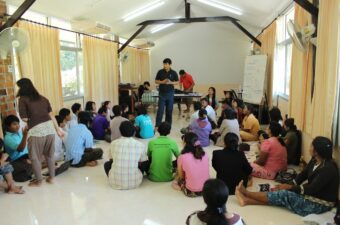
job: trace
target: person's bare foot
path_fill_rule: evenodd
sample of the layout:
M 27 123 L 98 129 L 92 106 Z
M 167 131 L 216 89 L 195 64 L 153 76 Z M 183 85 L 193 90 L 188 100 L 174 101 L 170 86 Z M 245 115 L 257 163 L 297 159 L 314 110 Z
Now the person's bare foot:
M 37 187 L 41 186 L 42 182 L 43 181 L 33 180 L 29 182 L 31 183 L 27 184 L 31 187 Z
M 96 161 L 93 161 L 86 163 L 86 166 L 90 167 L 94 167 L 97 166 L 97 162 Z
M 53 184 L 54 182 L 52 177 L 48 177 L 47 179 L 46 177 L 46 182 L 50 184 Z
M 244 188 L 243 180 L 241 181 L 240 182 L 236 189 L 241 193 L 241 194 L 246 195 L 246 193 L 247 191 L 245 187 Z
M 246 206 L 246 198 L 240 191 L 238 187 L 237 187 L 235 191 L 235 194 L 239 203 L 241 207 Z
M 23 187 L 18 187 L 14 185 L 13 185 L 9 187 L 7 191 L 8 194 L 23 194 L 26 192 L 21 188 Z

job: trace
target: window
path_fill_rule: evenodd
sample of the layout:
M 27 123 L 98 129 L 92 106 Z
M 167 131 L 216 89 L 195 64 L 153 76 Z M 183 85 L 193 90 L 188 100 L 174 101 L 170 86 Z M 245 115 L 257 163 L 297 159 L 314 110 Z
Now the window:
M 80 35 L 73 32 L 66 31 L 60 30 L 59 34 L 60 36 L 60 57 L 62 81 L 62 88 L 63 96 L 66 100 L 76 98 L 82 97 L 84 93 L 83 76 L 83 55 L 80 42 Z M 70 23 L 60 20 L 56 18 L 51 18 L 51 25 L 54 26 L 66 29 L 71 29 Z
M 291 8 L 283 15 L 277 20 L 277 28 L 276 43 L 274 67 L 274 85 L 273 89 L 276 95 L 278 94 L 289 97 L 290 85 L 291 68 L 292 54 L 292 50 L 293 44 L 288 34 L 287 28 L 287 24 L 289 20 L 294 20 L 294 8 Z

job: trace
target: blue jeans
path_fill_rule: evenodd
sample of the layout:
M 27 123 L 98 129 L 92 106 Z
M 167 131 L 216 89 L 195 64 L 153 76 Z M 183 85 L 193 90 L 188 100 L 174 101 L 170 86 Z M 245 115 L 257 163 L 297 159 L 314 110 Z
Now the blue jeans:
M 172 116 L 174 100 L 174 91 L 171 91 L 167 93 L 159 93 L 158 109 L 157 113 L 156 122 L 156 127 L 158 127 L 162 121 L 163 116 L 165 107 L 166 111 L 165 121 L 168 122 L 171 126 L 172 122 Z

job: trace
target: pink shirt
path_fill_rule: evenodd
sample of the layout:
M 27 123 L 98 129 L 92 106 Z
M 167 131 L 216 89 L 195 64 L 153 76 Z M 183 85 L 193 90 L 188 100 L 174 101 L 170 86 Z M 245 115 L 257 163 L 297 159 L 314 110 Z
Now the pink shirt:
M 193 192 L 200 192 L 203 190 L 203 186 L 205 182 L 205 181 L 209 179 L 209 161 L 207 152 L 202 158 L 203 159 L 195 159 L 192 153 L 185 153 L 187 154 L 180 155 L 178 159 L 178 163 L 182 168 L 184 172 L 185 176 L 186 186 L 187 189 Z
M 264 168 L 268 171 L 275 173 L 275 174 L 280 171 L 288 169 L 287 168 L 287 151 L 285 147 L 281 145 L 281 144 L 276 137 L 271 137 L 263 142 L 261 146 L 261 151 L 262 151 L 268 154 L 268 157 L 266 162 L 264 166 Z

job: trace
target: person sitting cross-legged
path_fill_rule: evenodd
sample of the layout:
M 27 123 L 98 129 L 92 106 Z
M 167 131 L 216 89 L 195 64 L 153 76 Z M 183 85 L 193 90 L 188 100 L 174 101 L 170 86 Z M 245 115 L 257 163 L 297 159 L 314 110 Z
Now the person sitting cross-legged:
M 9 155 L 10 162 L 14 170 L 12 171 L 13 179 L 17 182 L 24 182 L 32 179 L 32 175 L 33 173 L 31 161 L 29 160 L 27 144 L 28 131 L 27 127 L 23 128 L 21 132 L 20 127 L 20 122 L 18 117 L 14 115 L 8 115 L 4 120 L 5 133 L 4 140 L 4 145 L 6 153 Z
M 335 206 L 338 201 L 339 185 L 339 174 L 336 162 L 332 159 L 333 145 L 329 139 L 325 137 L 317 137 L 313 140 L 310 151 L 312 158 L 305 169 L 295 178 L 292 185 L 288 184 L 283 184 L 276 186 L 275 191 L 264 193 L 266 192 L 250 192 L 244 188 L 242 180 L 236 190 L 236 195 L 241 206 L 250 205 L 264 205 L 281 206 L 286 208 L 301 216 L 305 216 L 311 214 L 319 214 L 330 210 Z
M 123 121 L 120 125 L 119 129 L 122 136 L 111 143 L 109 154 L 110 161 L 106 162 L 104 166 L 105 171 L 109 178 L 109 182 L 112 188 L 116 189 L 120 189 L 124 190 L 137 188 L 142 182 L 144 172 L 147 172 L 147 160 L 146 149 L 144 144 L 134 139 L 133 137 L 135 133 L 135 128 L 130 121 Z
M 148 155 L 150 164 L 149 177 L 150 180 L 156 182 L 168 182 L 174 179 L 173 172 L 174 174 L 174 168 L 176 164 L 173 160 L 173 154 L 177 158 L 180 154 L 180 152 L 177 143 L 173 140 L 167 137 L 170 133 L 171 129 L 171 125 L 167 122 L 163 122 L 158 126 L 158 131 L 161 136 L 149 142 L 148 147 Z
M 65 160 L 68 161 L 72 160 L 71 166 L 75 167 L 92 166 L 97 166 L 97 160 L 101 159 L 103 154 L 103 149 L 97 149 L 93 148 L 93 137 L 91 133 L 88 128 L 88 126 L 91 121 L 90 115 L 86 112 L 79 112 L 78 117 L 78 125 L 70 128 L 68 134 L 67 138 L 65 142 L 66 156 Z

